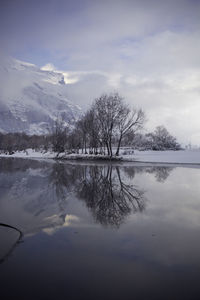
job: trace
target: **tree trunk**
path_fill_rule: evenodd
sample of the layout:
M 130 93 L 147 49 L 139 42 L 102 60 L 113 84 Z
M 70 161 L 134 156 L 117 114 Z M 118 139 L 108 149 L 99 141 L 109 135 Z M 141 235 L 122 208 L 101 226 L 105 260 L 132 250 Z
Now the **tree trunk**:
M 111 158 L 113 156 L 112 149 L 112 145 L 110 141 L 110 154 Z
M 108 155 L 110 155 L 110 151 L 108 142 L 106 142 L 106 146 Z
M 84 144 L 85 150 L 85 154 L 87 154 L 86 147 L 86 139 Z
M 113 156 L 112 151 L 112 141 L 110 137 L 109 142 L 110 156 L 112 157 Z
M 118 156 L 119 156 L 119 152 L 121 144 L 122 136 L 122 135 L 121 133 L 118 143 L 117 150 L 115 155 Z

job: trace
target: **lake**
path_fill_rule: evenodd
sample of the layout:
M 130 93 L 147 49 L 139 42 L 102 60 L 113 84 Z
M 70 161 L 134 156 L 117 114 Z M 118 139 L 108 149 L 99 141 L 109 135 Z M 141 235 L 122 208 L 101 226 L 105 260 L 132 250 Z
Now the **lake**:
M 0 160 L 0 277 L 2 299 L 148 299 L 199 299 L 200 295 L 200 183 L 200 169 L 194 167 L 151 165 L 134 165 L 134 163 L 97 163 L 59 162 L 51 160 L 38 160 L 4 158 Z

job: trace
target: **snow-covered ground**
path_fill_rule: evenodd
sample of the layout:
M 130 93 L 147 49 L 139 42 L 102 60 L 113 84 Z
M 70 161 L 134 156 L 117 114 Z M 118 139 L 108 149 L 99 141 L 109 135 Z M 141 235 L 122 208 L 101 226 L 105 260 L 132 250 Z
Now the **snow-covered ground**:
M 182 163 L 193 164 L 200 164 L 200 150 L 193 150 L 167 151 L 141 151 L 135 150 L 133 155 L 123 155 L 123 159 L 126 160 L 131 160 L 142 162 L 146 162 L 165 163 L 179 163 L 184 164 Z
M 148 162 L 153 163 L 170 163 L 177 164 L 175 163 L 182 164 L 200 164 L 200 150 L 191 150 L 169 151 L 140 151 L 136 150 L 135 149 L 134 154 L 120 155 L 122 156 L 124 161 Z M 55 153 L 49 152 L 37 152 L 31 149 L 28 149 L 24 152 L 17 152 L 12 155 L 0 154 L 0 157 L 10 157 L 31 158 L 53 158 L 56 156 Z M 77 156 L 80 158 L 92 159 L 97 157 L 94 155 L 82 155 L 73 154 L 69 155 L 65 155 L 66 159 L 73 159 L 73 160 L 77 158 Z M 64 156 L 64 155 L 63 153 L 60 157 Z
M 25 151 L 18 151 L 11 155 L 7 155 L 3 153 L 0 153 L 0 157 L 10 157 L 27 158 L 53 158 L 55 157 L 55 153 L 51 152 L 47 151 L 49 152 L 46 152 L 42 151 L 44 152 L 37 151 L 39 152 L 32 150 L 34 149 L 28 149 Z

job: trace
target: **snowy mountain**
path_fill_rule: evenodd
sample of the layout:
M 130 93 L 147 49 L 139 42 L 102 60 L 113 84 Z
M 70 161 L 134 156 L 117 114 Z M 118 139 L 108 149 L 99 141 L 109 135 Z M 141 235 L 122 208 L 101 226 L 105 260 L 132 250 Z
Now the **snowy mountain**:
M 43 70 L 35 65 L 17 60 L 9 57 L 0 58 L 0 132 L 25 132 L 28 134 L 39 134 L 48 133 L 48 130 L 52 128 L 54 122 L 58 117 L 62 117 L 66 125 L 71 127 L 81 114 L 81 109 L 72 103 L 67 98 L 67 85 L 65 82 L 63 74 L 52 71 Z

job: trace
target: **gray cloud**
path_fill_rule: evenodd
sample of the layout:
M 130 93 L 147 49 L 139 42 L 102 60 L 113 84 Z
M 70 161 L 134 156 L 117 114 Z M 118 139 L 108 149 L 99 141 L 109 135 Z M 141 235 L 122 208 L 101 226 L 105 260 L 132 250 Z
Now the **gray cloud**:
M 160 1 L 156 0 L 130 1 L 126 0 L 88 1 L 81 0 L 77 1 L 41 1 L 17 0 L 15 1 L 3 1 L 0 12 L 0 41 L 3 51 L 13 56 L 41 65 L 53 63 L 57 69 L 66 71 L 69 79 L 78 78 L 77 82 L 68 86 L 69 98 L 76 103 L 88 106 L 94 98 L 103 92 L 117 90 L 125 97 L 130 104 L 141 107 L 146 111 L 149 121 L 147 125 L 150 129 L 159 124 L 165 124 L 172 133 L 176 134 L 181 142 L 191 142 L 199 144 L 200 121 L 198 121 L 200 81 L 200 62 L 199 58 L 200 48 L 200 2 L 193 0 L 176 0 Z

